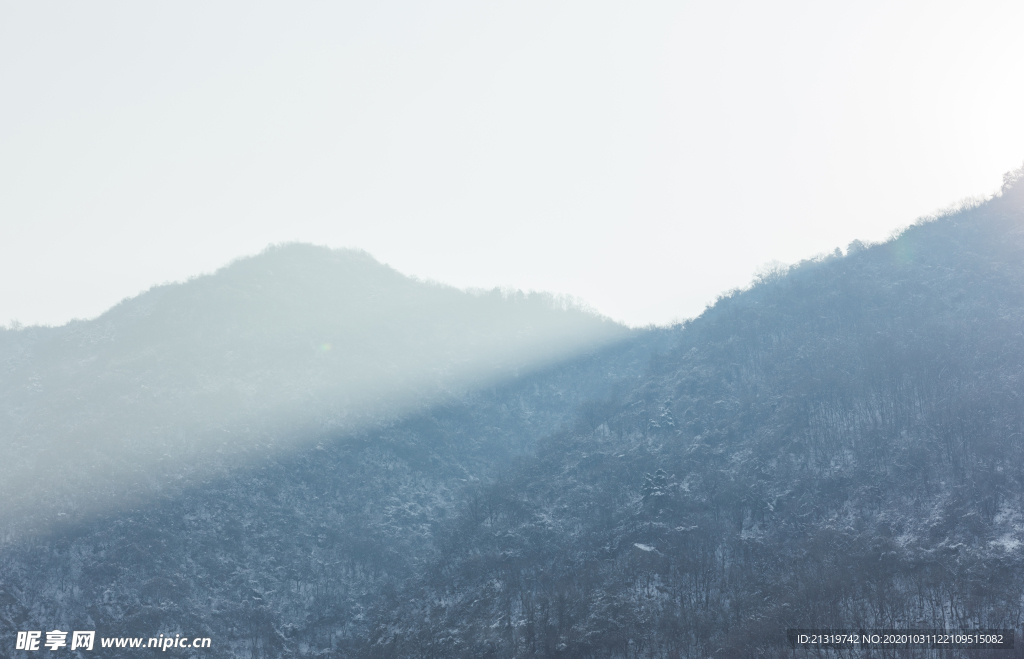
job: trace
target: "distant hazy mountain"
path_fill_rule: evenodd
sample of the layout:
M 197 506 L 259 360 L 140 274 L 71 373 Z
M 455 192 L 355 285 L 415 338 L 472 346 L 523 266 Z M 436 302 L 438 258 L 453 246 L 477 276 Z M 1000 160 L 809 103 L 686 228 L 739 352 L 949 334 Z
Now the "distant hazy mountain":
M 210 636 L 217 657 L 836 657 L 788 648 L 786 628 L 1014 628 L 1018 649 L 990 656 L 1024 656 L 1024 302 L 1024 180 L 1010 176 L 999 198 L 916 225 L 884 244 L 860 245 L 767 274 L 748 289 L 726 294 L 700 317 L 675 328 L 630 331 L 544 297 L 466 293 L 406 279 L 361 254 L 295 246 L 272 251 L 192 282 L 156 289 L 89 323 L 3 333 L 4 492 L 8 508 L 9 531 L 0 552 L 0 651 L 10 657 L 14 630 L 91 629 L 106 637 Z M 973 651 L 945 651 L 944 657 L 987 656 Z M 24 504 L 52 488 L 44 506 Z M 135 656 L 126 648 L 102 656 Z
M 290 244 L 238 261 L 212 275 L 158 287 L 123 302 L 93 321 L 75 321 L 63 327 L 0 331 L 0 417 L 4 420 L 0 441 L 5 458 L 0 468 L 0 521 L 44 523 L 56 515 L 70 516 L 150 495 L 185 478 L 198 480 L 335 431 L 354 431 L 457 397 L 471 389 L 497 382 L 601 347 L 627 335 L 623 327 L 544 294 L 468 293 L 446 286 L 409 279 L 360 252 Z
M 214 638 L 213 656 L 262 657 L 322 654 L 367 637 L 371 612 L 383 593 L 394 592 L 437 557 L 433 537 L 439 522 L 457 513 L 465 494 L 533 450 L 537 440 L 572 422 L 573 413 L 589 399 L 603 397 L 641 377 L 654 351 L 671 345 L 672 330 L 634 332 L 545 295 L 493 292 L 472 294 L 408 279 L 363 254 L 292 245 L 237 262 L 211 276 L 151 290 L 92 321 L 0 333 L 5 369 L 0 394 L 4 418 L 2 499 L 6 515 L 0 547 L 0 657 L 27 655 L 12 650 L 16 630 L 95 629 L 98 636 L 151 637 L 173 633 Z M 107 648 L 101 656 L 127 656 L 138 650 Z

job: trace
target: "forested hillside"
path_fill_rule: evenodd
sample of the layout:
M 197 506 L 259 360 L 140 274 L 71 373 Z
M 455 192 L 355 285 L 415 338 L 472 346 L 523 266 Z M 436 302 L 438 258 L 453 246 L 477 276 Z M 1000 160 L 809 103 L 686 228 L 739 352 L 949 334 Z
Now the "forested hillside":
M 313 446 L 168 492 L 132 509 L 78 521 L 57 522 L 48 533 L 5 543 L 0 564 L 0 626 L 6 638 L 10 629 L 95 629 L 108 636 L 152 636 L 167 632 L 213 638 L 215 656 L 257 657 L 318 655 L 367 637 L 369 614 L 384 593 L 392 593 L 438 556 L 433 540 L 440 523 L 456 514 L 468 488 L 492 478 L 513 456 L 530 451 L 539 437 L 567 422 L 576 408 L 589 397 L 608 395 L 618 379 L 636 380 L 648 363 L 650 351 L 669 339 L 669 332 L 654 333 L 493 388 L 481 389 L 452 402 L 358 433 L 324 433 Z
M 604 657 L 801 656 L 784 645 L 786 628 L 1020 628 L 1024 568 L 1024 184 L 1011 179 L 999 199 L 910 228 L 893 241 L 826 257 L 768 275 L 747 291 L 731 293 L 683 329 L 674 350 L 657 360 L 639 386 L 585 406 L 574 427 L 551 436 L 494 482 L 474 488 L 469 501 L 438 535 L 440 557 L 411 586 L 383 601 L 363 653 L 381 657 L 543 656 Z M 931 649 L 901 656 L 937 656 Z
M 795 657 L 828 655 L 789 649 L 786 628 L 1014 628 L 1015 651 L 920 651 L 886 656 L 1023 656 L 1024 512 L 1024 183 L 1018 175 L 990 201 L 914 225 L 884 244 L 862 245 L 766 274 L 746 290 L 727 293 L 698 318 L 674 328 L 627 331 L 584 312 L 526 296 L 473 296 L 388 275 L 407 295 L 361 334 L 338 330 L 353 308 L 376 314 L 374 286 L 333 269 L 321 278 L 281 277 L 277 251 L 188 285 L 155 293 L 179 301 L 149 317 L 130 301 L 100 319 L 63 328 L 7 331 L 0 340 L 8 366 L 2 392 L 5 453 L 31 464 L 10 447 L 89 441 L 79 425 L 136 423 L 132 441 L 96 444 L 146 456 L 145 446 L 185 447 L 217 467 L 195 471 L 175 460 L 118 505 L 76 514 L 75 487 L 67 486 L 28 533 L 15 506 L 0 552 L 0 630 L 90 628 L 105 636 L 210 635 L 215 651 L 177 650 L 184 657 Z M 348 282 L 324 309 L 302 287 L 320 281 Z M 316 362 L 347 342 L 359 369 Z M 370 386 L 370 404 L 360 383 L 380 369 L 397 377 Z M 256 291 L 276 287 L 276 311 L 264 311 Z M 121 316 L 152 327 L 129 342 Z M 243 266 L 263 275 L 228 285 Z M 158 405 L 140 391 L 142 385 L 159 388 Z M 45 397 L 53 382 L 64 382 L 61 397 Z M 170 350 L 184 333 L 189 351 Z M 234 303 L 248 310 L 232 322 Z M 401 377 L 406 360 L 417 377 Z
M 466 486 L 491 478 L 514 457 L 534 450 L 537 440 L 569 422 L 580 404 L 640 378 L 653 351 L 670 346 L 672 331 L 634 332 L 550 296 L 493 291 L 472 294 L 404 277 L 364 255 L 291 244 L 233 264 L 213 275 L 148 291 L 92 321 L 0 332 L 4 376 L 0 389 L 4 466 L 0 555 L 0 657 L 12 656 L 16 630 L 94 629 L 102 636 L 151 636 L 171 632 L 214 638 L 214 656 L 262 657 L 319 654 L 366 635 L 369 611 L 382 593 L 396 589 L 436 555 L 432 539 L 438 523 L 456 512 Z

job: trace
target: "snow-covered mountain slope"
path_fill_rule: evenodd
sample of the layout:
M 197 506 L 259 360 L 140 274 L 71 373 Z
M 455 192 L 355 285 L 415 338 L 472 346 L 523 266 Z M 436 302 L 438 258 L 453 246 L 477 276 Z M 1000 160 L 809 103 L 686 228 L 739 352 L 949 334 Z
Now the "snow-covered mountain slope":
M 1024 574 L 1024 181 L 1011 181 L 1001 196 L 984 204 L 911 227 L 892 241 L 806 262 L 724 297 L 681 331 L 675 349 L 656 360 L 637 386 L 587 407 L 575 426 L 541 441 L 537 452 L 484 488 L 436 536 L 441 555 L 420 580 L 388 598 L 362 651 L 371 656 L 805 657 L 786 645 L 786 628 L 1017 629 L 1019 646 Z

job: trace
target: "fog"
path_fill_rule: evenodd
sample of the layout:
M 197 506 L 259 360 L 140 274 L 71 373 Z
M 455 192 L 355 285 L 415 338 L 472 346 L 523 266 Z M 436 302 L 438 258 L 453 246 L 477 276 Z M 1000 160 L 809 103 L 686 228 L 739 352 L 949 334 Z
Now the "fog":
M 564 299 L 496 290 L 466 293 L 447 286 L 411 280 L 358 251 L 336 251 L 305 245 L 286 245 L 234 263 L 212 275 L 154 289 L 124 302 L 94 321 L 77 321 L 64 327 L 0 331 L 0 359 L 8 366 L 0 383 L 4 461 L 0 469 L 0 522 L 15 530 L 44 530 L 54 521 L 87 520 L 92 513 L 132 507 L 242 468 L 263 463 L 315 442 L 331 441 L 395 422 L 412 413 L 461 399 L 479 388 L 498 385 L 626 338 L 627 330 Z
M 346 2 L 0 3 L 0 645 L 0 656 L 30 656 L 30 639 L 93 628 L 102 649 L 145 638 L 212 638 L 216 657 L 781 656 L 786 628 L 1006 629 L 1018 644 L 1024 605 L 1024 419 L 1018 393 L 1024 366 L 1024 89 L 1024 6 L 1019 3 L 605 2 Z
M 861 240 L 874 240 L 964 197 L 991 194 L 1024 156 L 1024 94 L 1020 89 L 1024 11 L 1019 3 L 706 3 L 429 3 L 425 2 L 338 3 L 0 3 L 0 322 L 62 324 L 73 318 L 91 318 L 155 284 L 185 279 L 284 240 L 362 249 L 404 273 L 466 287 L 507 286 L 577 295 L 609 317 L 640 325 L 696 315 L 722 291 L 747 284 L 760 263 L 793 262 Z

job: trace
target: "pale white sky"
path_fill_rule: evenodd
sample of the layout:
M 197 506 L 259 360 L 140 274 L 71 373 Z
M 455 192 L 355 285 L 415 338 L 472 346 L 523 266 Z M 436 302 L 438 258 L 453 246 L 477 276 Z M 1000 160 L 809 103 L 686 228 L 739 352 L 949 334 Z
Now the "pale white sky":
M 157 283 L 185 279 L 283 240 L 362 248 L 402 272 L 466 287 L 508 286 L 573 294 L 611 317 L 636 325 L 697 315 L 717 293 L 746 283 L 766 261 L 794 262 L 859 239 L 882 240 L 894 230 L 957 200 L 998 190 L 1002 174 L 1024 162 L 1024 3 L 1017 2 L 514 2 L 28 2 L 0 0 L 0 322 L 60 324 L 74 317 L 88 318 Z

